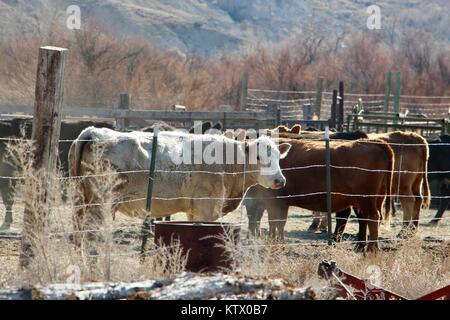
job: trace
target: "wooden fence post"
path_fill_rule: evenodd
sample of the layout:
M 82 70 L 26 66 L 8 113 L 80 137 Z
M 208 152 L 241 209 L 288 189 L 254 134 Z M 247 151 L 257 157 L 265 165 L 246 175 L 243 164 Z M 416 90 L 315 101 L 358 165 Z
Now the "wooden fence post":
M 281 116 L 281 110 L 278 103 L 273 103 L 272 101 L 267 107 L 267 111 L 268 115 L 270 115 L 274 122 L 274 127 L 278 126 L 280 125 L 282 121 Z
M 130 94 L 126 93 L 122 93 L 119 98 L 119 102 L 118 109 L 121 110 L 129 110 L 131 105 L 131 98 Z M 125 118 L 116 118 L 116 129 L 120 131 L 124 131 L 129 125 L 129 119 Z
M 341 81 L 339 83 L 339 98 L 338 117 L 338 123 L 337 127 L 338 131 L 343 131 L 344 117 L 344 83 L 345 82 Z
M 387 114 L 389 111 L 389 102 L 390 98 L 391 84 L 392 73 L 393 72 L 389 71 L 386 76 L 385 94 L 384 97 L 384 112 Z M 387 125 L 386 125 L 385 130 L 385 132 L 389 132 L 388 131 Z M 387 120 L 383 121 L 387 124 Z
M 40 47 L 39 52 L 35 92 L 35 99 L 33 123 L 32 128 L 33 152 L 32 167 L 39 172 L 39 185 L 42 195 L 38 201 L 43 203 L 38 204 L 26 202 L 32 199 L 25 199 L 25 207 L 23 219 L 23 228 L 21 244 L 21 251 L 19 261 L 21 267 L 27 267 L 35 255 L 38 238 L 43 236 L 46 203 L 48 202 L 48 186 L 50 174 L 54 172 L 56 168 L 58 156 L 58 150 L 64 94 L 64 81 L 65 67 L 67 56 L 67 49 L 54 47 Z
M 248 88 L 248 84 L 249 76 L 247 71 L 245 71 L 242 78 L 241 85 L 241 91 L 239 107 L 240 111 L 244 111 L 246 110 L 247 102 Z
M 317 81 L 316 88 L 315 110 L 318 119 L 321 119 L 321 106 L 323 93 L 324 79 L 323 77 L 319 77 Z

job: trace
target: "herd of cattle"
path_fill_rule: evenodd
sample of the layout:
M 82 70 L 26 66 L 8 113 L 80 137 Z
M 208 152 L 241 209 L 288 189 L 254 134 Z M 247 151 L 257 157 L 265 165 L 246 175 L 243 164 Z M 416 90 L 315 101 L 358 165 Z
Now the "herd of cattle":
M 185 212 L 190 221 L 213 221 L 243 205 L 248 213 L 250 235 L 260 235 L 260 222 L 264 211 L 268 211 L 270 236 L 282 239 L 290 205 L 314 211 L 316 216 L 309 229 L 314 230 L 327 224 L 324 214 L 327 210 L 325 175 L 325 146 L 323 132 L 302 130 L 298 124 L 291 128 L 281 126 L 266 131 L 266 135 L 251 138 L 244 129 L 237 133 L 228 131 L 222 134 L 221 125 L 207 122 L 200 128 L 194 128 L 187 134 L 168 125 L 159 124 L 160 131 L 158 138 L 151 217 L 156 218 L 166 217 L 178 212 Z M 406 236 L 417 230 L 420 210 L 430 204 L 429 180 L 438 180 L 441 194 L 439 209 L 431 223 L 437 224 L 450 203 L 450 136 L 441 136 L 439 140 L 427 141 L 416 133 L 399 131 L 382 134 L 366 134 L 360 131 L 347 133 L 334 132 L 330 135 L 332 211 L 336 213 L 337 220 L 334 238 L 339 242 L 352 209 L 359 219 L 358 250 L 378 251 L 379 224 L 382 218 L 389 220 L 390 212 L 395 210 L 394 198 L 398 197 L 402 207 L 404 226 L 399 236 Z M 129 216 L 142 218 L 146 216 L 146 198 L 149 168 L 153 139 L 152 128 L 128 132 L 113 131 L 111 123 L 63 122 L 60 139 L 74 142 L 60 144 L 60 164 L 65 173 L 72 176 L 89 176 L 94 162 L 99 160 L 94 147 L 100 143 L 102 147 L 101 160 L 106 160 L 116 169 L 121 182 L 116 191 L 120 196 L 113 209 Z M 103 223 L 100 207 L 88 205 L 102 202 L 91 179 L 80 179 L 80 194 L 74 220 L 76 230 L 83 231 L 89 223 Z M 0 179 L 0 190 L 6 210 L 5 220 L 1 228 L 8 228 L 12 222 L 14 180 Z M 18 137 L 21 125 L 25 125 L 26 135 L 30 136 L 31 122 L 19 119 L 0 121 L 0 137 Z M 212 163 L 196 159 L 196 146 L 199 142 L 202 150 L 213 144 L 217 149 L 213 153 L 224 160 Z M 5 141 L 0 141 L 0 177 L 14 177 L 14 168 L 4 161 Z M 266 158 L 259 154 L 256 162 L 250 162 L 249 154 L 253 147 L 263 150 Z M 268 173 L 265 166 L 269 162 L 274 165 Z M 186 145 L 191 148 L 186 157 Z M 75 237 L 78 246 L 82 239 Z M 369 233 L 369 242 L 367 246 L 367 229 Z M 190 160 L 177 162 L 173 159 Z M 219 149 L 224 152 L 217 155 Z

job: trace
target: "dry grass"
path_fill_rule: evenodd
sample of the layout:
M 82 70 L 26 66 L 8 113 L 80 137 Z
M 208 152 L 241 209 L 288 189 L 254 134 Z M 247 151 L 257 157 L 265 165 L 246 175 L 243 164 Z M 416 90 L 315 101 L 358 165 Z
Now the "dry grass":
M 18 268 L 19 240 L 1 240 L 2 265 L 6 266 L 0 272 L 0 286 L 76 282 L 103 281 L 135 281 L 152 278 L 159 278 L 176 274 L 185 268 L 186 258 L 182 255 L 180 245 L 175 243 L 169 248 L 152 243 L 148 245 L 145 261 L 140 259 L 140 236 L 141 222 L 126 223 L 114 221 L 112 204 L 119 199 L 114 187 L 121 183 L 110 164 L 99 161 L 91 168 L 92 175 L 101 172 L 102 176 L 91 178 L 90 183 L 102 202 L 101 206 L 95 206 L 95 215 L 90 214 L 86 215 L 97 219 L 87 219 L 85 229 L 79 233 L 85 235 L 82 247 L 77 249 L 72 241 L 78 231 L 74 231 L 72 223 L 73 212 L 78 204 L 78 189 L 79 179 L 64 179 L 60 172 L 49 174 L 37 171 L 31 165 L 31 143 L 10 143 L 7 148 L 8 160 L 19 168 L 17 175 L 25 178 L 16 186 L 16 197 L 24 199 L 22 208 L 27 207 L 30 218 L 23 224 L 23 234 L 28 234 L 27 238 L 34 248 L 34 256 L 28 268 L 24 269 Z M 100 158 L 102 150 L 98 147 L 94 153 Z M 45 181 L 48 192 L 44 194 L 44 182 Z M 87 235 L 96 236 L 90 242 Z M 21 218 L 15 215 L 16 220 Z
M 421 241 L 414 239 L 403 243 L 396 251 L 382 252 L 365 256 L 359 253 L 354 252 L 351 245 L 340 245 L 335 247 L 319 246 L 265 245 L 260 242 L 253 243 L 235 248 L 233 254 L 239 266 L 240 271 L 246 275 L 276 278 L 283 278 L 290 282 L 300 286 L 311 286 L 320 292 L 325 284 L 317 275 L 318 263 L 324 259 L 336 261 L 338 267 L 359 277 L 367 279 L 373 277 L 372 270 L 379 270 L 379 285 L 408 298 L 416 298 L 449 284 L 450 274 L 450 260 L 448 256 L 449 248 L 443 245 L 432 251 L 423 248 Z

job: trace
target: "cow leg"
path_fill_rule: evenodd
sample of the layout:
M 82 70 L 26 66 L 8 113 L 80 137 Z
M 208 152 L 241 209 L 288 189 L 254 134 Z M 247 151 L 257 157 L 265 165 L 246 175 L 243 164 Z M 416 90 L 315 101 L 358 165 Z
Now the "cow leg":
M 315 211 L 313 211 L 313 220 L 311 224 L 308 229 L 309 232 L 314 232 L 319 230 L 319 225 L 321 221 L 321 212 Z
M 430 222 L 431 225 L 437 225 L 437 224 L 441 219 L 445 211 L 446 211 L 450 204 L 450 198 L 441 198 L 440 200 L 440 204 L 437 212 L 435 216 Z M 440 195 L 444 197 L 449 196 L 450 196 L 450 185 L 442 184 L 441 183 L 440 191 Z
M 411 191 L 407 192 L 403 192 L 402 195 L 406 195 L 400 198 L 400 199 L 403 210 L 403 226 L 398 235 L 399 238 L 405 238 L 409 237 L 413 233 L 415 228 L 412 222 L 415 204 L 415 200 Z
M 437 225 L 438 223 L 442 218 L 445 211 L 446 211 L 450 204 L 450 199 L 441 199 L 440 201 L 440 205 L 437 212 L 435 216 L 430 222 L 431 225 Z
M 74 238 L 74 242 L 76 249 L 81 249 L 81 248 L 84 238 L 85 215 L 85 208 L 79 208 L 75 210 L 75 212 L 73 218 Z
M 247 203 L 246 205 L 246 209 L 249 222 L 248 221 L 249 236 L 257 237 L 261 237 L 261 232 L 260 225 L 263 214 L 265 209 L 262 205 L 258 205 L 255 201 L 252 201 L 252 203 Z
M 365 216 L 367 216 L 369 220 L 367 222 L 368 227 L 369 231 L 369 238 L 368 251 L 371 252 L 375 252 L 379 251 L 378 236 L 379 238 L 379 227 L 381 219 L 381 212 L 375 207 L 367 210 Z
M 321 219 L 319 225 L 319 230 L 323 232 L 328 230 L 328 217 L 327 213 L 321 213 Z
M 289 206 L 285 205 L 285 204 L 278 201 L 274 201 L 267 209 L 269 221 L 269 237 L 272 239 L 284 240 L 284 228 L 286 223 L 288 212 Z
M 368 225 L 367 216 L 363 215 L 360 210 L 359 212 L 358 210 L 359 214 L 357 214 L 358 218 L 358 226 L 359 224 L 358 237 L 357 243 L 354 249 L 358 252 L 364 252 L 365 250 L 367 239 L 367 233 Z
M 5 213 L 5 217 L 3 223 L 0 227 L 0 230 L 8 230 L 10 227 L 13 221 L 12 210 L 14 202 L 14 196 L 12 192 L 9 187 L 5 188 L 1 188 L 1 194 L 3 202 L 4 203 L 6 212 Z
M 344 231 L 349 217 L 351 213 L 351 209 L 350 207 L 348 208 L 343 210 L 336 213 L 336 223 L 335 230 L 333 236 L 333 241 L 338 242 L 342 241 L 342 235 Z
M 417 232 L 418 230 L 420 214 L 420 211 L 424 202 L 424 200 L 421 195 L 422 181 L 423 180 L 422 176 L 421 176 L 416 179 L 412 188 L 412 192 L 415 196 L 414 200 L 414 204 L 412 216 L 412 223 L 414 232 Z

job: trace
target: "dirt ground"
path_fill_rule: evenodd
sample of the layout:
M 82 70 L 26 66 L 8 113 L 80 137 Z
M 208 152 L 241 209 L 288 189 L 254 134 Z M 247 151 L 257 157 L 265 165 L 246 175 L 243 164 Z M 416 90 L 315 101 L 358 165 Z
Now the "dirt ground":
M 327 232 L 309 232 L 308 229 L 313 217 L 310 211 L 295 207 L 291 207 L 285 229 L 285 241 L 288 243 L 294 243 L 301 242 L 315 244 L 324 244 L 327 240 Z M 422 209 L 421 211 L 418 236 L 423 240 L 424 244 L 431 244 L 434 242 L 446 242 L 450 241 L 450 213 L 446 212 L 442 221 L 436 226 L 432 226 L 428 223 L 435 214 L 436 209 Z M 6 258 L 4 257 L 18 254 L 20 236 L 22 228 L 22 216 L 23 208 L 20 204 L 14 207 L 14 222 L 9 231 L 0 231 L 0 259 Z M 380 236 L 381 241 L 380 247 L 391 247 L 397 235 L 401 228 L 402 213 L 401 208 L 393 219 L 389 228 L 382 222 Z M 239 209 L 223 217 L 220 221 L 240 224 L 245 238 L 247 236 L 248 222 L 245 209 Z M 353 214 L 347 225 L 344 238 L 351 241 L 358 231 L 358 224 Z M 116 228 L 122 226 L 137 225 L 141 222 L 137 219 L 132 219 L 119 214 L 114 222 Z M 267 213 L 265 212 L 261 224 L 263 233 L 267 236 L 268 232 L 268 223 Z M 181 221 L 186 219 L 184 214 L 181 213 L 173 215 L 171 219 Z M 3 212 L 0 215 L 0 221 L 3 221 Z M 333 231 L 335 222 L 333 219 Z M 71 219 L 68 215 L 67 219 Z
M 301 248 L 302 252 L 312 247 L 325 247 L 327 243 L 327 232 L 307 232 L 308 228 L 312 220 L 312 215 L 310 211 L 291 207 L 285 230 L 285 238 L 286 244 Z M 17 271 L 20 242 L 20 237 L 22 226 L 22 218 L 23 206 L 19 205 L 14 206 L 14 223 L 9 231 L 0 231 L 0 288 L 3 283 L 8 283 L 7 279 L 11 279 Z M 436 209 L 423 209 L 421 213 L 419 231 L 417 235 L 422 241 L 422 247 L 429 248 L 439 245 L 448 248 L 446 255 L 450 256 L 450 215 L 447 211 L 443 219 L 437 226 L 430 226 L 429 222 L 435 213 Z M 139 250 L 139 233 L 141 221 L 118 214 L 113 227 L 118 229 L 117 234 L 121 234 L 122 241 L 124 232 L 131 241 L 123 241 L 119 243 L 125 250 Z M 381 241 L 380 245 L 383 250 L 395 250 L 402 243 L 395 238 L 401 227 L 402 213 L 400 209 L 393 218 L 390 228 L 382 224 L 380 233 Z M 223 221 L 241 224 L 243 242 L 247 237 L 247 219 L 245 209 L 239 209 L 220 219 Z M 358 230 L 357 220 L 353 219 L 348 222 L 344 238 L 348 240 L 355 240 L 354 236 Z M 267 212 L 265 213 L 262 222 L 262 230 L 266 236 L 268 232 Z M 177 214 L 172 216 L 172 220 L 185 220 L 185 214 Z M 70 214 L 66 216 L 68 226 L 70 224 Z M 0 217 L 3 222 L 3 212 Z M 133 225 L 132 229 L 125 227 Z

